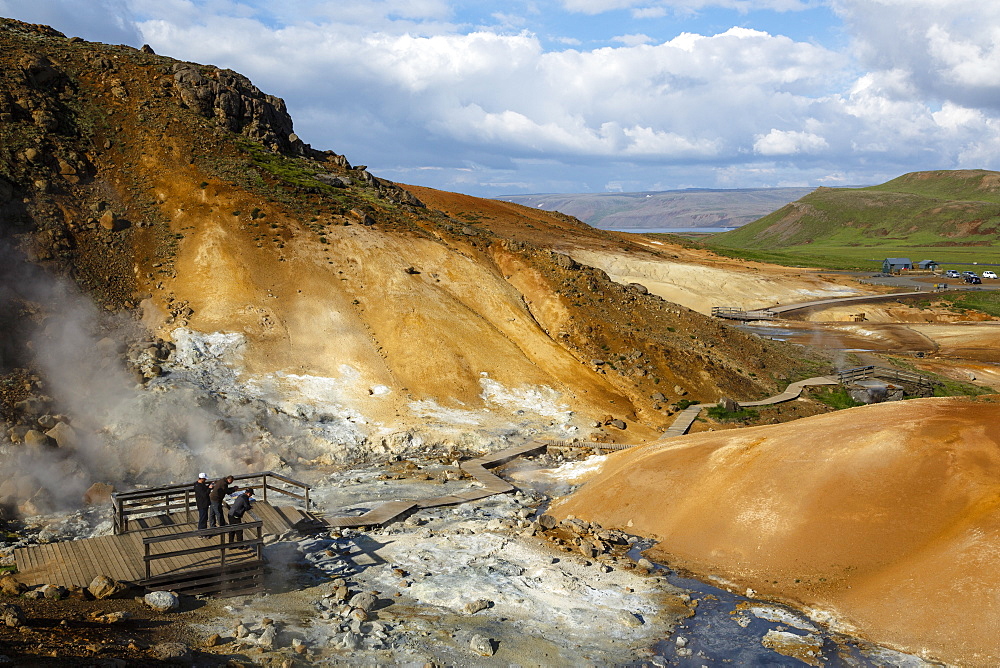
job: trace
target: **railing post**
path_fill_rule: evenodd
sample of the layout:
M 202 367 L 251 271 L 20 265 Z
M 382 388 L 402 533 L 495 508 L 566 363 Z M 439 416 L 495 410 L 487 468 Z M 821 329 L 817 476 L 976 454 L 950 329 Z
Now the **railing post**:
M 150 549 L 150 543 L 144 544 L 145 550 L 144 549 L 146 559 L 145 560 L 145 572 L 147 581 L 151 576 L 151 560 L 148 558 L 151 556 Z
M 305 509 L 307 513 L 310 507 L 310 501 L 309 490 L 310 490 L 309 486 L 305 486 L 304 490 L 305 502 Z
M 185 515 L 186 523 L 191 523 L 190 506 L 190 491 L 185 491 L 184 501 L 185 505 Z
M 265 473 L 262 477 L 262 485 L 263 489 L 262 494 L 262 500 L 267 503 L 267 474 Z

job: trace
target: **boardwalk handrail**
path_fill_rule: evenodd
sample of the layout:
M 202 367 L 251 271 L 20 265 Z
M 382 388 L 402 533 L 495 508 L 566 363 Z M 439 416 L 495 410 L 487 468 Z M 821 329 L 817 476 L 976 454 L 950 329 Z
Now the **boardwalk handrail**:
M 739 320 L 760 320 L 775 319 L 778 314 L 768 309 L 755 309 L 747 310 L 734 307 L 713 306 L 710 314 L 714 317 Z
M 220 557 L 219 570 L 224 569 L 226 565 L 226 551 L 233 549 L 250 548 L 254 551 L 256 560 L 260 560 L 263 543 L 263 522 L 259 519 L 255 521 L 229 525 L 209 529 L 192 531 L 143 538 L 145 570 L 146 581 L 152 578 L 152 565 L 154 561 L 198 554 L 218 552 Z M 219 542 L 195 548 L 189 548 L 164 552 L 152 553 L 151 545 L 205 536 L 219 536 Z M 253 538 L 227 541 L 228 535 L 237 531 L 251 531 L 257 534 Z M 182 573 L 187 570 L 196 570 L 192 567 L 176 570 L 171 573 Z
M 114 534 L 123 534 L 129 531 L 130 518 L 137 515 L 184 513 L 186 522 L 191 522 L 195 504 L 193 482 L 161 486 L 146 489 L 112 493 L 112 500 L 114 520 Z M 261 489 L 262 500 L 267 501 L 269 491 L 303 501 L 307 512 L 310 506 L 310 485 L 271 471 L 234 475 L 234 481 L 260 481 L 255 483 L 244 485 Z M 274 485 L 274 481 L 282 483 L 291 489 Z M 302 492 L 291 491 L 297 488 Z
M 877 377 L 911 383 L 930 388 L 944 384 L 917 373 L 900 369 L 870 365 L 852 368 L 837 371 L 838 380 L 842 384 L 873 377 Z

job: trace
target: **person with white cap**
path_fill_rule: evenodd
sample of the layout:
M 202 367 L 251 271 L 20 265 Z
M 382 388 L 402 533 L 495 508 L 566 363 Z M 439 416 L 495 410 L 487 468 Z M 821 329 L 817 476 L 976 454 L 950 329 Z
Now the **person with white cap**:
M 209 519 L 210 487 L 208 482 L 206 473 L 202 472 L 198 474 L 198 478 L 194 484 L 194 492 L 196 504 L 198 511 L 198 530 L 202 530 L 207 528 Z M 211 525 L 215 526 L 214 517 Z

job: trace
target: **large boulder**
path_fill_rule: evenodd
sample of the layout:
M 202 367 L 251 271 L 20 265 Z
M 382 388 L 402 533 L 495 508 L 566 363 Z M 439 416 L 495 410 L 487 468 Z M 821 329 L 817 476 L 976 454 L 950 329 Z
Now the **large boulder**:
M 178 610 L 180 607 L 180 601 L 178 595 L 172 592 L 162 591 L 154 591 L 145 595 L 144 600 L 145 604 L 154 610 L 163 613 Z
M 25 621 L 25 617 L 21 608 L 15 604 L 5 603 L 0 603 L 0 621 L 8 627 L 16 628 L 22 626 Z
M 56 443 L 44 433 L 35 429 L 31 429 L 25 433 L 23 439 L 26 446 L 33 448 L 48 448 Z
M 0 593 L 10 596 L 21 596 L 28 588 L 25 584 L 18 581 L 13 575 L 6 575 L 0 579 Z
M 103 599 L 110 598 L 128 589 L 128 585 L 124 583 L 117 581 L 105 575 L 100 575 L 95 577 L 88 587 L 88 591 L 93 595 L 95 599 Z
M 76 447 L 77 443 L 77 438 L 76 431 L 68 424 L 64 422 L 59 422 L 44 434 L 51 439 L 61 448 L 71 449 Z
M 102 505 L 110 502 L 114 488 L 111 484 L 100 482 L 95 482 L 84 492 L 82 500 L 85 505 Z
M 51 584 L 45 584 L 40 591 L 45 599 L 54 600 L 61 600 L 67 597 L 67 589 L 61 585 Z

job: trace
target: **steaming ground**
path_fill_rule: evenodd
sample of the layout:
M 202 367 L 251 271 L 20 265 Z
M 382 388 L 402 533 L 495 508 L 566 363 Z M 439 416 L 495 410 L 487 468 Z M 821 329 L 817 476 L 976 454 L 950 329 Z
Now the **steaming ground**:
M 733 594 L 650 566 L 637 551 L 649 544 L 628 536 L 629 555 L 584 557 L 572 542 L 554 541 L 534 531 L 536 518 L 547 509 L 551 495 L 566 495 L 608 458 L 601 457 L 565 462 L 559 456 L 519 461 L 502 472 L 524 490 L 450 508 L 419 512 L 404 521 L 381 530 L 332 532 L 310 537 L 287 536 L 265 547 L 270 594 L 205 601 L 174 615 L 175 623 L 140 639 L 140 644 L 178 638 L 197 650 L 205 663 L 231 658 L 275 666 L 289 658 L 320 664 L 382 665 L 423 664 L 474 666 L 489 663 L 512 665 L 709 665 L 716 663 L 791 665 L 794 656 L 813 664 L 845 661 L 851 665 L 923 665 L 923 661 L 832 632 L 794 610 Z M 362 512 L 384 501 L 449 494 L 475 485 L 448 462 L 425 460 L 311 475 L 317 505 L 330 513 Z M 76 513 L 39 519 L 32 530 L 38 538 L 65 539 L 110 531 L 100 518 Z M 342 585 L 354 594 L 374 593 L 374 603 L 365 621 L 351 616 L 337 591 Z M 214 633 L 221 637 L 216 647 L 203 646 Z

